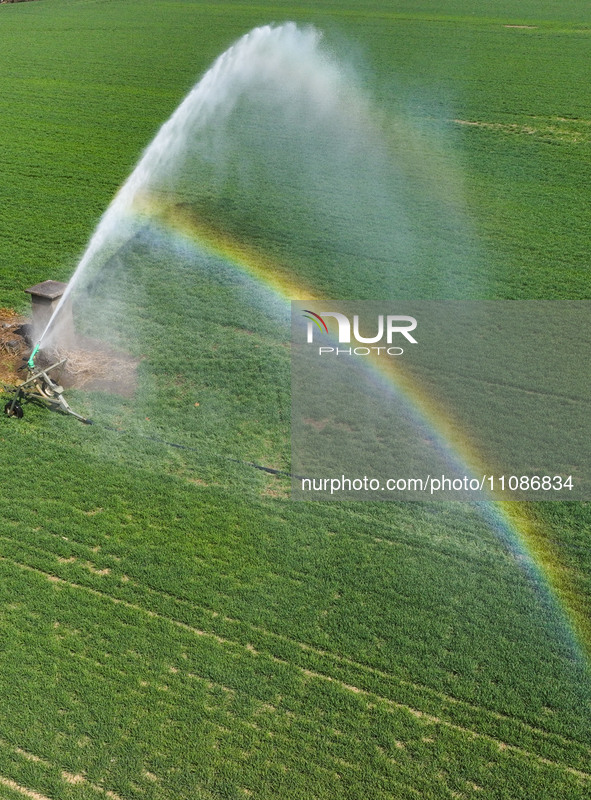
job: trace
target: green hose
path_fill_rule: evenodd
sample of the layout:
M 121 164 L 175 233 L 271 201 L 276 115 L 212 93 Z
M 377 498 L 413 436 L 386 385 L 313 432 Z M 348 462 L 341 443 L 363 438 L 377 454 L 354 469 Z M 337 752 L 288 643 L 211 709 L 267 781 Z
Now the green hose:
M 36 344 L 36 345 L 32 352 L 28 361 L 28 368 L 32 370 L 36 369 L 35 368 L 35 357 L 40 348 L 40 342 Z

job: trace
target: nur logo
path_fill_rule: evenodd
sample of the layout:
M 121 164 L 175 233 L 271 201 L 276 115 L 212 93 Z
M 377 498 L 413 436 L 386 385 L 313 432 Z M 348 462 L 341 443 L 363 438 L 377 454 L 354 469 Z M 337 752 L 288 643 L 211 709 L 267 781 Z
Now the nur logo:
M 389 315 L 377 315 L 377 333 L 373 336 L 362 336 L 359 329 L 359 315 L 353 315 L 352 322 L 348 316 L 339 312 L 324 312 L 320 314 L 304 309 L 303 316 L 308 320 L 307 327 L 307 343 L 312 344 L 318 331 L 326 336 L 329 332 L 324 318 L 331 318 L 337 320 L 339 344 L 349 344 L 351 340 L 351 333 L 356 342 L 365 345 L 374 345 L 383 341 L 385 335 L 387 345 L 392 345 L 394 334 L 402 335 L 409 343 L 416 344 L 417 340 L 409 333 L 417 327 L 417 320 L 412 316 Z M 331 353 L 338 354 L 368 355 L 373 351 L 379 353 L 384 352 L 390 355 L 401 355 L 404 350 L 400 347 L 362 347 L 348 348 L 319 347 L 319 355 Z

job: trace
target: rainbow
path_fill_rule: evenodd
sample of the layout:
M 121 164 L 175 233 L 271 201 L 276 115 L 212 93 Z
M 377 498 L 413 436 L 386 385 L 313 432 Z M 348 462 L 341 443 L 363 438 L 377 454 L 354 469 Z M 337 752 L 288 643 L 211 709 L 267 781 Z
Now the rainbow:
M 542 594 L 558 616 L 575 656 L 588 665 L 591 660 L 591 622 L 585 612 L 584 603 L 573 588 L 568 570 L 553 548 L 541 524 L 522 502 L 486 500 L 473 503 L 484 520 L 517 558 L 537 591 Z M 135 202 L 133 211 L 202 248 L 207 253 L 231 262 L 252 279 L 281 297 L 286 303 L 295 300 L 317 305 L 326 305 L 328 300 L 292 276 L 288 268 L 250 245 L 238 241 L 226 232 L 205 222 L 188 205 L 163 202 L 161 198 L 145 195 Z M 411 407 L 420 423 L 428 427 L 440 449 L 470 472 L 482 474 L 486 471 L 476 446 L 463 434 L 461 425 L 396 364 L 376 357 L 370 367 L 386 389 L 394 389 Z

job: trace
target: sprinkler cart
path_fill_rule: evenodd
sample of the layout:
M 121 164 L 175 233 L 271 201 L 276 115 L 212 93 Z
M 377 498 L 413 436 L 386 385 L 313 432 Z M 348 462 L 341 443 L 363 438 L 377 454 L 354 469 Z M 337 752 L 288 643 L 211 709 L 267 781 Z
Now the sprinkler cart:
M 35 366 L 35 358 L 41 345 L 37 344 L 32 352 L 27 364 L 28 378 L 15 389 L 14 397 L 4 405 L 4 413 L 10 417 L 22 418 L 24 414 L 20 401 L 24 398 L 28 400 L 40 400 L 51 406 L 57 407 L 87 424 L 92 424 L 90 420 L 75 412 L 69 405 L 63 396 L 63 387 L 57 383 L 50 377 L 50 373 L 63 368 L 68 358 L 64 358 L 44 369 Z

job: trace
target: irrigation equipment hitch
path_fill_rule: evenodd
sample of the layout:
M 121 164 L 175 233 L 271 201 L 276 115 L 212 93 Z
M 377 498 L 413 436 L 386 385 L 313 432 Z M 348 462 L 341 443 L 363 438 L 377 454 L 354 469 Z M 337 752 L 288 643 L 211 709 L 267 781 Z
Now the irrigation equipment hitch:
M 12 399 L 5 404 L 4 413 L 11 417 L 22 418 L 24 414 L 20 399 L 34 399 L 41 400 L 51 406 L 58 407 L 64 412 L 73 416 L 85 423 L 92 424 L 90 420 L 75 412 L 69 405 L 63 396 L 63 387 L 50 378 L 50 373 L 63 367 L 68 358 L 64 358 L 45 369 L 35 368 L 34 359 L 38 346 L 33 352 L 28 362 L 28 378 L 18 386 Z

